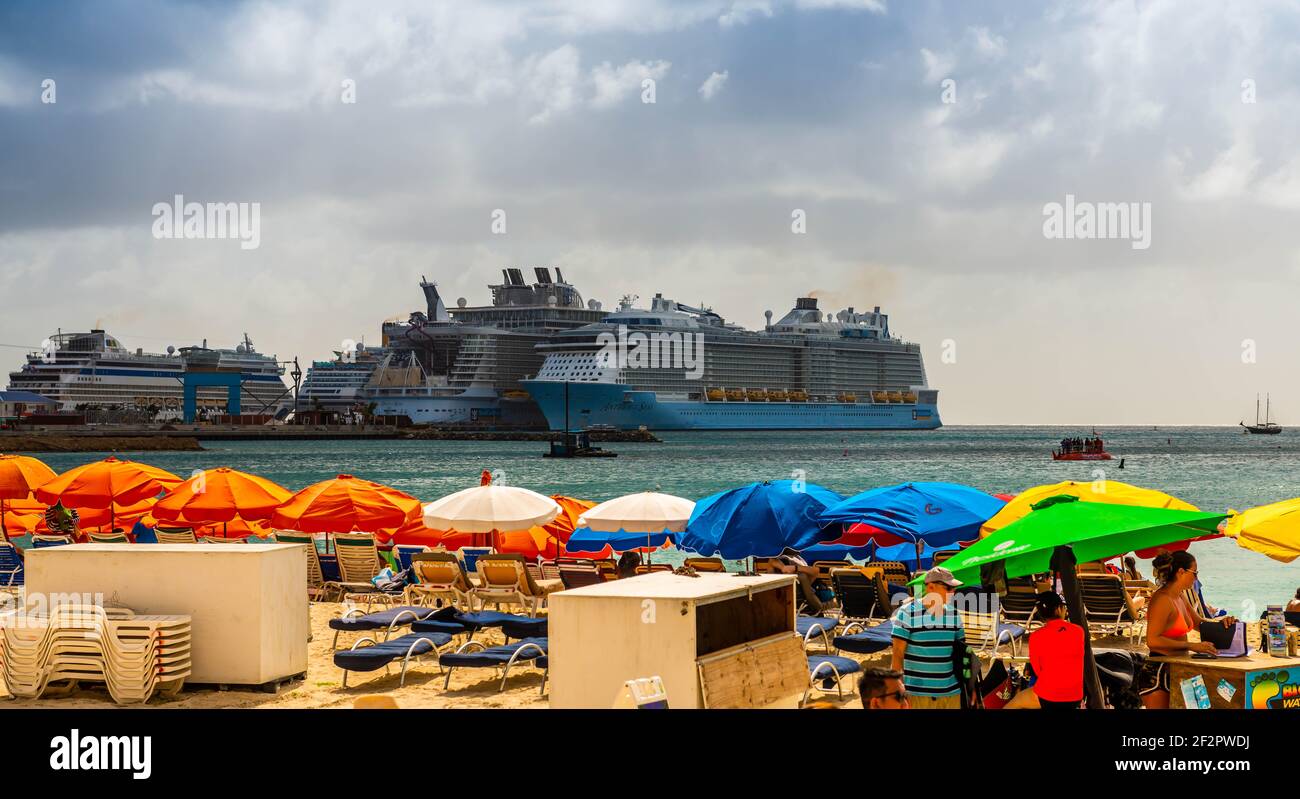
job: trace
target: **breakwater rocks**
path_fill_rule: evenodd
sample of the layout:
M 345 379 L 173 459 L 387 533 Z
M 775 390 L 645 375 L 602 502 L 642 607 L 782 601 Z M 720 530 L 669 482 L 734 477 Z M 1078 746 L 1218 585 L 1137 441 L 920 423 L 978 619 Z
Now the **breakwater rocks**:
M 86 436 L 41 434 L 37 435 L 7 435 L 0 438 L 0 450 L 8 452 L 89 452 L 154 451 L 199 451 L 204 449 L 196 438 L 185 436 Z
M 531 441 L 548 442 L 554 440 L 560 433 L 545 431 L 496 431 L 437 429 L 430 428 L 408 431 L 404 437 L 409 440 L 485 441 Z M 596 430 L 589 432 L 591 442 L 616 442 L 661 443 L 662 440 L 649 431 Z

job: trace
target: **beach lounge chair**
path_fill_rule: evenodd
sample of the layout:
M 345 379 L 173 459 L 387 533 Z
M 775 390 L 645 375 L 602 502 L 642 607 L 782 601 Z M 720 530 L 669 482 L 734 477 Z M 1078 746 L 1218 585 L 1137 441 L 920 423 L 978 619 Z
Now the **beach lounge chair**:
M 866 625 L 861 622 L 849 622 L 833 640 L 833 650 L 835 654 L 845 651 L 861 655 L 871 655 L 890 648 L 892 644 L 892 622 L 887 621 L 876 625 Z
M 1110 634 L 1119 635 L 1121 630 L 1127 630 L 1129 638 L 1135 642 L 1140 636 L 1142 624 L 1140 615 L 1124 585 L 1123 580 L 1118 576 L 1109 574 L 1082 573 L 1078 578 L 1089 629 L 1094 634 Z
M 289 531 L 276 530 L 272 536 L 272 540 L 277 543 L 298 544 L 304 545 L 306 553 L 307 565 L 307 590 L 309 598 L 318 600 L 322 598 L 324 591 L 324 582 L 319 554 L 312 536 L 308 534 Z
M 493 550 L 489 547 L 461 547 L 460 552 L 465 564 L 466 570 L 471 573 L 476 573 L 477 569 L 477 559 L 485 555 L 492 554 Z
M 14 544 L 6 542 L 0 544 L 0 588 L 18 587 L 24 585 L 24 562 L 21 554 Z
M 549 663 L 547 659 L 548 638 L 543 637 L 525 639 L 512 643 L 490 647 L 480 641 L 469 641 L 454 652 L 440 655 L 439 665 L 447 670 L 444 690 L 448 689 L 453 671 L 457 668 L 486 668 L 501 669 L 501 679 L 498 692 L 503 690 L 511 668 L 518 664 L 531 663 L 543 670 L 542 687 L 544 691 Z
M 199 543 L 208 544 L 243 544 L 247 543 L 247 539 L 243 537 L 232 538 L 220 536 L 204 536 L 199 539 Z
M 714 557 L 685 558 L 684 565 L 692 567 L 695 571 L 700 572 L 720 573 L 726 571 L 725 565 L 721 558 Z
M 340 577 L 339 581 L 325 584 L 327 593 L 332 589 L 337 595 L 339 601 L 365 601 L 368 606 L 376 601 L 387 603 L 393 600 L 395 596 L 378 590 L 372 581 L 380 570 L 378 551 L 374 535 L 369 533 L 338 533 L 331 536 L 338 562 Z
M 343 670 L 343 688 L 347 688 L 348 673 L 353 671 L 368 672 L 383 668 L 387 674 L 389 665 L 400 658 L 402 663 L 399 687 L 403 686 L 406 672 L 410 661 L 431 653 L 436 654 L 452 641 L 452 636 L 445 633 L 424 633 L 412 632 L 397 638 L 380 641 L 367 637 L 356 642 L 351 649 L 336 651 L 333 656 L 334 664 Z
M 940 565 L 955 555 L 958 554 L 959 550 L 945 550 L 935 552 L 932 559 L 932 567 Z
M 1050 588 L 1047 584 L 1040 583 L 1029 577 L 1007 579 L 1007 593 L 999 597 L 998 604 L 1001 617 L 1003 622 L 1021 627 L 1027 631 L 1043 622 L 1037 618 L 1038 602 L 1039 595 Z
M 888 589 L 880 569 L 871 567 L 833 569 L 831 573 L 832 586 L 839 605 L 841 620 L 866 622 L 886 620 L 891 616 L 891 607 Z
M 154 533 L 159 544 L 193 544 L 198 542 L 192 528 L 174 528 L 158 526 L 154 528 Z
M 464 565 L 455 554 L 448 552 L 426 552 L 414 556 L 411 566 L 412 572 L 418 582 L 407 587 L 407 591 L 414 604 L 426 602 L 442 602 L 458 608 L 471 609 L 471 596 L 472 586 Z
M 442 608 L 434 616 L 411 623 L 412 632 L 446 632 L 454 634 L 466 633 L 469 641 L 481 629 L 500 628 L 507 642 L 512 638 L 545 637 L 547 629 L 547 619 L 543 617 L 533 617 L 494 611 L 460 611 L 453 608 Z
M 813 640 L 820 640 L 823 644 L 827 654 L 832 651 L 831 636 L 840 623 L 838 619 L 824 617 L 800 615 L 796 617 L 796 632 L 803 638 L 805 651 Z
M 414 556 L 420 554 L 433 551 L 428 547 L 420 545 L 414 545 L 394 544 L 392 551 L 396 561 L 398 570 L 407 570 L 411 569 Z
M 478 559 L 479 584 L 470 591 L 471 598 L 483 609 L 490 603 L 499 610 L 502 604 L 516 604 L 528 608 L 530 616 L 536 616 L 546 596 L 546 591 L 526 569 L 526 561 L 521 555 L 487 555 Z
M 772 574 L 777 573 L 777 564 L 780 562 L 778 558 L 757 557 L 753 559 L 753 569 L 756 574 Z
M 657 572 L 673 572 L 673 566 L 666 564 L 643 564 L 635 568 L 636 575 L 647 574 Z
M 41 548 L 68 545 L 73 543 L 72 537 L 68 535 L 54 535 L 34 534 L 32 537 L 34 548 Z
M 118 531 L 110 533 L 100 533 L 94 532 L 88 533 L 88 539 L 90 543 L 130 543 L 129 539 L 124 532 Z
M 557 566 L 562 583 L 566 589 L 580 588 L 586 586 L 603 584 L 606 580 L 596 563 L 590 559 L 573 559 L 565 558 L 557 561 Z
M 350 609 L 339 616 L 329 620 L 328 625 L 335 633 L 331 649 L 337 649 L 338 636 L 344 632 L 373 632 L 382 636 L 382 640 L 388 640 L 396 629 L 409 626 L 416 621 L 431 620 L 440 624 L 422 627 L 420 632 L 444 632 L 452 635 L 469 631 L 466 626 L 453 621 L 454 608 L 443 609 L 414 606 L 399 606 L 376 612 L 366 613 L 359 608 Z
M 801 704 L 806 703 L 812 690 L 817 688 L 824 692 L 836 691 L 839 700 L 844 698 L 843 680 L 847 677 L 862 672 L 862 663 L 848 657 L 826 654 L 813 654 L 807 656 L 809 668 L 809 682 L 802 697 Z
M 818 560 L 810 564 L 811 568 L 816 569 L 818 573 L 814 579 L 814 583 L 820 586 L 831 586 L 831 581 L 830 577 L 832 569 L 843 568 L 851 568 L 854 564 L 845 560 Z
M 959 611 L 964 629 L 964 635 L 968 645 L 980 652 L 996 657 L 1000 646 L 1004 643 L 1010 644 L 1012 658 L 1018 657 L 1018 643 L 1025 635 L 1025 629 L 1020 626 L 1002 622 L 998 614 L 962 610 Z
M 540 565 L 542 572 L 543 579 L 552 580 L 561 580 L 561 574 L 555 561 L 542 561 Z
M 614 580 L 618 579 L 617 564 L 615 560 L 610 558 L 593 560 L 593 562 L 599 571 L 604 580 Z
M 912 576 L 908 569 L 902 562 L 894 561 L 871 561 L 865 564 L 868 567 L 875 567 L 880 568 L 887 583 L 893 583 L 899 585 L 905 585 L 910 581 Z

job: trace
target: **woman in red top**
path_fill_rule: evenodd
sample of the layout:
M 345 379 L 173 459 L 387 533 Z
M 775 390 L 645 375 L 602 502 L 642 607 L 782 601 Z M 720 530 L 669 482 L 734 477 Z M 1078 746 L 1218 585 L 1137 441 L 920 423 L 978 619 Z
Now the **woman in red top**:
M 1081 626 L 1066 621 L 1066 608 L 1059 594 L 1049 592 L 1041 595 L 1038 601 L 1038 616 L 1044 620 L 1043 626 L 1028 636 L 1030 665 L 1036 678 L 1033 688 L 1042 709 L 1078 709 L 1084 697 L 1083 680 L 1084 631 Z

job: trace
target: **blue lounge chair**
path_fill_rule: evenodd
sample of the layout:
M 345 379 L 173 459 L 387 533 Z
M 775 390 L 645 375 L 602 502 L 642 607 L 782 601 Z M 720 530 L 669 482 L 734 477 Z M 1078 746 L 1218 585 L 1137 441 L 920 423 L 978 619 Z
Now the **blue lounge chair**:
M 810 674 L 809 683 L 804 693 L 803 702 L 807 701 L 809 695 L 814 688 L 819 688 L 822 692 L 836 691 L 838 698 L 843 699 L 844 694 L 842 684 L 844 678 L 862 671 L 862 665 L 854 659 L 842 656 L 823 654 L 812 654 L 807 656 Z
M 43 548 L 68 545 L 72 543 L 71 537 L 66 535 L 38 535 L 33 535 L 33 548 Z
M 839 624 L 839 619 L 800 615 L 796 619 L 796 631 L 804 640 L 805 650 L 813 639 L 820 638 L 824 644 L 827 652 L 831 650 L 830 636 Z
M 546 631 L 547 619 L 486 610 L 472 612 L 453 612 L 444 617 L 448 620 L 460 624 L 469 634 L 470 641 L 478 630 L 497 627 L 502 629 L 507 639 L 514 638 L 545 637 Z M 440 627 L 422 621 L 412 624 L 413 631 L 443 631 Z
M 442 654 L 439 658 L 439 665 L 448 669 L 444 689 L 448 688 L 454 668 L 499 668 L 503 670 L 499 691 L 503 690 L 510 670 L 516 663 L 530 662 L 542 668 L 540 660 L 547 657 L 548 638 L 529 638 L 513 643 L 489 647 L 481 642 L 469 641 L 452 653 Z M 543 690 L 547 674 L 543 671 Z M 548 668 L 548 659 L 544 668 Z
M 335 631 L 332 649 L 337 647 L 337 642 L 340 632 L 366 632 L 384 630 L 383 639 L 388 639 L 396 628 L 406 626 L 422 620 L 433 620 L 437 625 L 423 628 L 419 632 L 437 632 L 455 634 L 466 632 L 468 628 L 464 625 L 451 620 L 453 615 L 450 610 L 416 606 L 400 606 L 377 612 L 366 613 L 359 608 L 355 608 L 338 617 L 329 620 L 329 627 Z
M 409 633 L 400 637 L 380 642 L 368 637 L 358 640 L 351 649 L 338 651 L 333 656 L 334 664 L 343 670 L 343 687 L 347 689 L 347 678 L 350 671 L 369 672 L 384 668 L 386 673 L 390 664 L 400 658 L 402 665 L 399 687 L 403 686 L 406 671 L 410 660 L 439 650 L 451 642 L 451 635 L 444 633 Z M 369 641 L 370 646 L 361 646 Z
M 21 554 L 13 543 L 3 542 L 0 546 L 0 587 L 16 587 L 24 585 L 24 562 Z
M 477 561 L 479 557 L 491 554 L 493 550 L 489 547 L 462 547 L 460 551 L 462 556 L 466 571 L 472 574 L 476 572 L 477 568 Z
M 841 650 L 862 655 L 870 655 L 889 648 L 892 644 L 892 621 L 873 626 L 869 626 L 856 622 L 846 626 L 840 635 L 834 637 L 834 651 L 838 654 Z
M 393 551 L 397 564 L 399 570 L 409 570 L 412 566 L 412 559 L 415 555 L 429 552 L 431 551 L 428 547 L 419 545 L 409 545 L 397 544 L 393 546 Z

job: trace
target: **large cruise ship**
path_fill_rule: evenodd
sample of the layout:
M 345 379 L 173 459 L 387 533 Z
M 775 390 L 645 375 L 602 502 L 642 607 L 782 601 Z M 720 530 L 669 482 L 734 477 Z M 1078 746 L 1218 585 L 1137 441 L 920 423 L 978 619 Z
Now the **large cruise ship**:
M 55 402 L 62 411 L 96 409 L 179 410 L 184 396 L 182 377 L 185 371 L 238 370 L 242 376 L 241 410 L 245 413 L 267 413 L 288 392 L 282 378 L 284 370 L 275 357 L 258 353 L 247 336 L 233 349 L 210 349 L 205 345 L 168 349 L 168 354 L 148 353 L 141 349 L 129 350 L 103 329 L 82 333 L 58 333 L 50 338 L 42 351 L 29 353 L 21 369 L 9 374 L 9 390 L 34 392 Z M 201 387 L 196 390 L 198 407 L 214 410 L 226 407 L 227 393 L 225 387 Z
M 491 285 L 491 305 L 471 306 L 462 297 L 452 309 L 446 307 L 434 283 L 425 280 L 420 283 L 426 299 L 426 311 L 412 313 L 407 320 L 388 322 L 383 327 L 383 345 L 361 396 L 375 415 L 408 419 L 414 424 L 461 424 L 465 423 L 546 424 L 542 414 L 523 387 L 522 380 L 538 372 L 544 357 L 536 348 L 553 334 L 597 322 L 608 314 L 597 301 L 585 301 L 557 267 L 553 280 L 549 267 L 534 268 L 535 282 L 528 284 L 519 268 L 503 268 L 503 283 Z
M 895 338 L 881 309 L 860 313 L 851 308 L 832 314 L 819 311 L 815 297 L 798 298 L 794 308 L 774 324 L 769 310 L 763 331 L 751 331 L 727 322 L 711 310 L 689 307 L 657 295 L 649 310 L 635 309 L 631 296 L 600 323 L 560 333 L 537 348 L 547 357 L 535 378 L 523 382 L 544 413 L 552 430 L 604 427 L 659 430 L 728 429 L 931 429 L 941 427 L 936 390 L 928 388 L 920 346 Z

